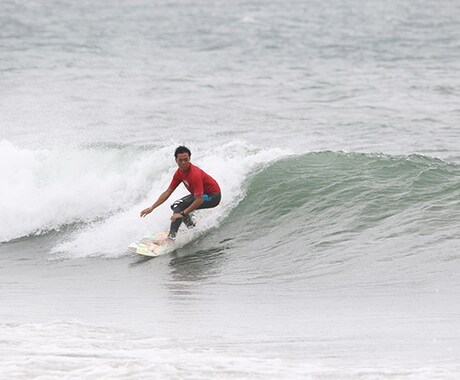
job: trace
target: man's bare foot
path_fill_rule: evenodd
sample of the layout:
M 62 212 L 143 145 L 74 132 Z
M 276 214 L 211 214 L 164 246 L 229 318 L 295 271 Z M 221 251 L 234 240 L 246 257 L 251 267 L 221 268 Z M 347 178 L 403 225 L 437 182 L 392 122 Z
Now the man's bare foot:
M 170 245 L 174 243 L 174 239 L 172 239 L 168 237 L 164 239 L 156 242 L 156 244 L 161 245 Z

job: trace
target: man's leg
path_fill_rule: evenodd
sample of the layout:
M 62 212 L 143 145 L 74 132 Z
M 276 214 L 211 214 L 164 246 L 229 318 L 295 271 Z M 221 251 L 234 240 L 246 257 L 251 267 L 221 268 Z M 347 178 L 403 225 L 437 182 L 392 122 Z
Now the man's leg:
M 195 199 L 194 195 L 188 195 L 176 201 L 170 206 L 174 213 L 179 213 L 183 211 L 192 204 Z M 188 214 L 186 217 L 176 219 L 175 221 L 171 223 L 170 231 L 168 237 L 174 239 L 181 224 L 183 220 L 185 225 L 189 228 L 196 226 Z M 203 197 L 204 203 L 197 209 L 203 209 L 216 207 L 220 202 L 221 198 L 221 194 L 204 194 Z
M 201 209 L 212 208 L 216 207 L 220 202 L 221 198 L 221 194 L 220 193 L 218 194 L 205 194 L 203 195 L 203 199 L 204 201 L 202 205 L 199 205 L 201 206 L 196 209 Z
M 195 199 L 192 195 L 188 195 L 175 201 L 171 206 L 173 213 L 179 213 L 183 211 L 192 204 Z M 189 229 L 194 226 L 193 222 L 188 214 L 185 218 L 179 218 L 172 222 L 171 221 L 170 231 L 168 237 L 172 239 L 176 237 L 177 232 L 183 220 Z

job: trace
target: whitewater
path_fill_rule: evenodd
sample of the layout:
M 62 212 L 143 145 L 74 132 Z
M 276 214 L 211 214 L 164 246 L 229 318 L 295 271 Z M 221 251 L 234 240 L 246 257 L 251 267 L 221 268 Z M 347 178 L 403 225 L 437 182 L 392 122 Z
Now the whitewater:
M 203 0 L 74 2 L 68 1 L 6 1 L 0 3 L 0 280 L 0 377 L 11 379 L 340 379 L 457 379 L 460 374 L 460 279 L 460 25 L 460 6 L 453 0 L 414 2 L 406 0 L 378 1 L 207 1 Z M 180 186 L 169 200 L 146 218 L 139 218 L 140 211 L 153 203 L 168 186 L 175 170 L 174 149 L 183 143 L 192 150 L 192 162 L 217 179 L 224 198 L 216 209 L 196 211 L 196 229 L 181 228 L 176 251 L 154 259 L 133 256 L 125 248 L 136 239 L 169 228 L 170 204 L 187 193 Z

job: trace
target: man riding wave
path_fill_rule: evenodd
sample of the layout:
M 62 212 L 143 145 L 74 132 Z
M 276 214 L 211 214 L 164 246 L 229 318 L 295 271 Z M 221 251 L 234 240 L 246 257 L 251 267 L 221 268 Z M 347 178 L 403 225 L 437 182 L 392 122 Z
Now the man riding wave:
M 217 182 L 209 175 L 201 169 L 190 162 L 191 154 L 190 150 L 184 146 L 178 146 L 175 151 L 175 158 L 178 168 L 173 177 L 169 187 L 159 197 L 153 205 L 141 211 L 140 216 L 145 217 L 167 200 L 180 183 L 183 183 L 187 189 L 191 194 L 183 197 L 175 201 L 171 206 L 173 213 L 171 217 L 171 224 L 168 236 L 168 241 L 171 242 L 176 238 L 177 232 L 182 222 L 189 228 L 195 227 L 195 225 L 189 214 L 198 209 L 213 208 L 219 204 L 221 199 L 221 191 Z

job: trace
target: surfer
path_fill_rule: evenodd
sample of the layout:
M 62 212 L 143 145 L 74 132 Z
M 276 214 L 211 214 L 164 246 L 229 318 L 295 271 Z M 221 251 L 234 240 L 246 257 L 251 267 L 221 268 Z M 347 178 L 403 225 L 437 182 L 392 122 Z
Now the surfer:
M 167 200 L 180 183 L 183 183 L 187 189 L 191 194 L 183 197 L 175 201 L 171 206 L 172 212 L 170 230 L 167 239 L 169 242 L 174 241 L 178 230 L 182 222 L 189 228 L 193 228 L 195 224 L 189 214 L 198 209 L 213 208 L 219 204 L 221 199 L 221 191 L 219 185 L 213 178 L 198 167 L 191 163 L 191 152 L 186 146 L 180 146 L 176 148 L 174 155 L 178 168 L 173 177 L 168 189 L 164 191 L 153 205 L 141 211 L 140 216 L 145 217 Z

